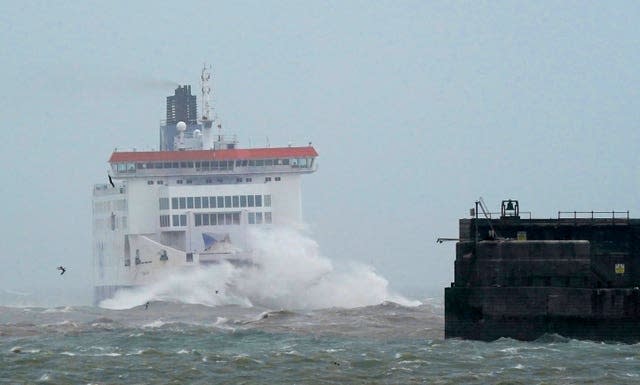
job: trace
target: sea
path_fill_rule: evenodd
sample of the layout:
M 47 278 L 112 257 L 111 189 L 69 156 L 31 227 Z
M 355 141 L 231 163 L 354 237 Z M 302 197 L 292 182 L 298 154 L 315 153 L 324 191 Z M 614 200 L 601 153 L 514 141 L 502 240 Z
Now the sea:
M 257 235 L 253 247 L 256 265 L 242 267 L 223 264 L 174 272 L 144 286 L 122 291 L 96 305 L 55 306 L 30 303 L 31 293 L 3 289 L 0 304 L 0 384 L 640 384 L 640 345 L 573 340 L 557 335 L 546 335 L 535 341 L 525 342 L 505 338 L 490 342 L 444 339 L 444 312 L 442 296 L 435 295 L 430 298 L 409 298 L 394 291 L 387 280 L 371 266 L 334 260 L 323 256 L 313 239 L 297 231 L 286 230 Z M 80 275 L 73 266 L 67 266 L 67 272 L 54 281 L 61 286 Z
M 303 311 L 234 305 L 212 306 L 157 301 L 123 310 L 87 306 L 46 308 L 34 307 L 0 307 L 0 383 L 7 384 L 636 384 L 640 382 L 640 350 L 638 345 L 581 341 L 550 334 L 532 343 L 506 339 L 489 342 L 443 339 L 443 308 L 439 300 L 425 300 L 418 306 L 405 306 L 391 302 L 355 308 L 331 308 Z

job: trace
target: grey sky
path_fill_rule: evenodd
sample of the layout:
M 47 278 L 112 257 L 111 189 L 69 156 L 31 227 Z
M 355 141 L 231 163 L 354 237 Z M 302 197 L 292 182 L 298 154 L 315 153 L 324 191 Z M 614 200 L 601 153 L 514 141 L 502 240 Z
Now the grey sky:
M 457 236 L 457 222 L 481 195 L 495 212 L 502 198 L 519 198 L 522 210 L 544 217 L 555 216 L 558 210 L 627 210 L 640 217 L 638 166 L 640 63 L 639 2 L 341 2 L 40 2 L 8 2 L 0 15 L 0 110 L 4 133 L 1 145 L 2 201 L 0 289 L 30 290 L 45 287 L 49 293 L 89 293 L 91 250 L 91 185 L 106 180 L 106 162 L 114 147 L 157 148 L 158 123 L 163 117 L 165 99 L 176 83 L 197 85 L 199 71 L 204 61 L 214 64 L 215 109 L 228 129 L 239 134 L 241 144 L 263 144 L 267 135 L 272 145 L 312 141 L 320 155 L 318 173 L 303 180 L 303 214 L 323 253 L 337 264 L 346 258 L 369 262 L 399 290 L 420 297 L 438 294 L 453 278 L 454 244 L 436 245 L 436 236 Z M 61 263 L 70 268 L 63 282 L 54 268 Z

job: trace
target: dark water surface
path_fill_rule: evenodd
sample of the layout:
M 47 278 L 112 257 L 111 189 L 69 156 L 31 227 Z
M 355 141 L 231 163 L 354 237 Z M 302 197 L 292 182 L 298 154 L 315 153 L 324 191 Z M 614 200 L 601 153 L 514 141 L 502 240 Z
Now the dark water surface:
M 126 310 L 108 310 L 94 307 L 36 308 L 0 307 L 0 383 L 75 384 L 329 384 L 594 384 L 640 384 L 640 345 L 608 344 L 572 340 L 550 335 L 536 342 L 522 342 L 504 339 L 490 343 L 456 340 L 443 340 L 443 317 L 441 305 L 427 304 L 416 307 L 405 307 L 391 303 L 352 309 L 328 309 L 303 312 L 275 311 L 253 307 L 224 306 L 220 307 L 154 302 L 145 310 L 144 306 Z

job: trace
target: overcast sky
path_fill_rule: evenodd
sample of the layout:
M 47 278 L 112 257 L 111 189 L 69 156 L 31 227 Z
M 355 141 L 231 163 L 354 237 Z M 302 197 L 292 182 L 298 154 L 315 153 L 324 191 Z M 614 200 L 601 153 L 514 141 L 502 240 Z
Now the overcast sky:
M 43 1 L 6 2 L 0 14 L 0 115 L 3 121 L 0 245 L 0 289 L 26 291 L 46 289 L 48 293 L 75 293 L 89 299 L 91 282 L 91 185 L 106 181 L 106 162 L 115 147 L 158 148 L 158 121 L 164 117 L 165 97 L 173 93 L 175 83 L 197 85 L 203 62 L 214 64 L 215 109 L 227 129 L 238 134 L 241 144 L 263 144 L 267 135 L 272 146 L 312 142 L 320 154 L 318 172 L 303 178 L 304 217 L 323 254 L 338 264 L 348 259 L 371 263 L 395 288 L 414 297 L 438 296 L 453 279 L 454 243 L 436 245 L 437 236 L 457 237 L 457 222 L 481 195 L 494 212 L 503 198 L 519 198 L 521 209 L 541 218 L 555 216 L 558 210 L 630 210 L 633 216 L 640 216 L 638 165 L 640 130 L 640 2 L 535 1 L 527 2 L 338 1 L 334 2 Z M 55 269 L 60 263 L 70 268 L 70 276 L 60 280 Z

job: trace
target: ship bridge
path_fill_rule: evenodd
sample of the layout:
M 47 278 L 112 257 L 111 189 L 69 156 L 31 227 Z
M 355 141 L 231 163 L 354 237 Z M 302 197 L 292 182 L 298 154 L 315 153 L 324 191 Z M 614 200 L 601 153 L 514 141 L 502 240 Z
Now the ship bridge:
M 207 150 L 173 151 L 150 151 L 146 152 L 130 151 L 114 151 L 109 160 L 113 174 L 116 178 L 128 178 L 158 176 L 192 176 L 216 174 L 226 175 L 233 174 L 298 173 L 309 173 L 315 171 L 317 166 L 315 160 L 318 154 L 312 146 L 299 147 Z

